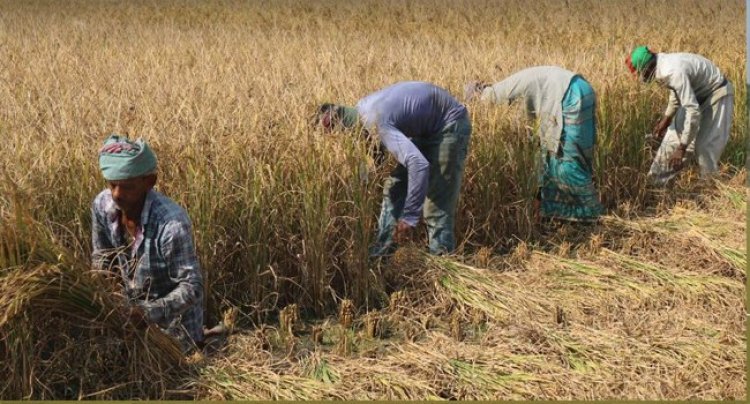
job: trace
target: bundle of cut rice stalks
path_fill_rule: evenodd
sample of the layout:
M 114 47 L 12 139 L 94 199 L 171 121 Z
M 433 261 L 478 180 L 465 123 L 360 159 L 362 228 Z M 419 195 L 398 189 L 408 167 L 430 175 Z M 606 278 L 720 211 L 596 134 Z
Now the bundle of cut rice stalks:
M 0 381 L 0 399 L 125 399 L 183 397 L 182 391 L 177 388 L 191 367 L 184 366 L 184 357 L 177 342 L 154 326 L 138 326 L 128 320 L 125 301 L 119 288 L 120 281 L 109 272 L 93 271 L 89 264 L 89 254 L 81 244 L 81 235 L 73 232 L 70 227 L 35 217 L 36 200 L 11 181 L 5 181 L 0 188 Z
M 164 398 L 177 385 L 180 366 L 183 357 L 177 342 L 153 326 L 141 329 L 128 321 L 120 300 L 107 282 L 91 272 L 79 268 L 50 264 L 39 264 L 34 267 L 6 269 L 0 279 L 0 373 L 4 374 L 5 385 L 0 388 L 0 397 L 13 399 L 30 398 L 38 399 L 129 398 Z

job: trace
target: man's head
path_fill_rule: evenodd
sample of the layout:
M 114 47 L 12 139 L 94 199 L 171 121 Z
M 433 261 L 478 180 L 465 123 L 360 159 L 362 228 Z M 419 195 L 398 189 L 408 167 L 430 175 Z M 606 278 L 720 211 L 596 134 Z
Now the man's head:
M 320 106 L 316 115 L 316 124 L 318 124 L 328 131 L 334 130 L 336 128 L 352 128 L 358 123 L 359 119 L 358 113 L 355 108 L 329 103 L 325 103 Z
M 103 177 L 107 180 L 114 201 L 120 209 L 130 213 L 142 207 L 147 193 L 152 189 L 156 182 L 156 173 L 157 161 L 155 155 L 146 142 L 141 139 L 134 141 L 115 135 L 111 135 L 105 141 L 99 152 L 99 164 Z
M 326 132 L 331 132 L 337 128 L 350 129 L 355 128 L 360 122 L 358 111 L 354 108 L 330 103 L 325 103 L 320 106 L 315 116 L 315 120 L 314 124 L 323 127 Z M 361 126 L 357 130 L 351 132 L 360 134 L 372 144 L 371 152 L 376 164 L 379 165 L 385 160 L 385 156 L 382 150 L 380 143 L 373 138 L 369 130 Z
M 649 50 L 647 46 L 638 46 L 631 53 L 630 57 L 626 58 L 626 64 L 631 72 L 644 82 L 650 82 L 653 78 L 656 65 L 656 54 Z
M 155 173 L 143 176 L 124 180 L 116 180 L 108 181 L 109 188 L 112 194 L 112 198 L 118 208 L 130 215 L 139 213 L 138 210 L 143 206 L 146 196 L 156 183 L 157 177 Z

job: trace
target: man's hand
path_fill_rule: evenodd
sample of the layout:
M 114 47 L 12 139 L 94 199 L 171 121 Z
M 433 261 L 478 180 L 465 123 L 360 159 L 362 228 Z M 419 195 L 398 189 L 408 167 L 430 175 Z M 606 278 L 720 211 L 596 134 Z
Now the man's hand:
M 414 232 L 414 227 L 402 220 L 399 220 L 393 234 L 394 240 L 398 245 L 402 245 L 412 240 Z
M 143 329 L 147 327 L 148 324 L 145 315 L 143 308 L 136 306 L 131 305 L 127 307 L 127 311 L 126 314 L 129 322 L 139 329 Z
M 664 117 L 653 127 L 653 136 L 655 140 L 659 142 L 663 139 L 668 128 L 671 123 L 672 119 L 671 117 Z
M 680 171 L 683 167 L 683 161 L 687 147 L 687 145 L 680 144 L 677 148 L 673 153 L 670 159 L 669 164 L 671 168 L 675 171 Z

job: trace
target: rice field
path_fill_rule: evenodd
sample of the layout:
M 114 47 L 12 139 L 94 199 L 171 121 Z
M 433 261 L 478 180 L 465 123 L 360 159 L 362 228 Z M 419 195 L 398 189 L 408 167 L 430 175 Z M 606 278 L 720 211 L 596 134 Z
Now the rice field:
M 742 0 L 692 1 L 395 1 L 134 1 L 0 2 L 0 279 L 0 393 L 0 399 L 176 398 L 221 399 L 746 399 L 746 149 L 748 129 L 744 9 Z M 608 213 L 597 226 L 538 226 L 532 222 L 535 150 L 521 108 L 468 104 L 474 128 L 457 217 L 458 255 L 445 258 L 429 257 L 416 245 L 402 249 L 391 263 L 369 263 L 366 249 L 373 238 L 384 178 L 395 163 L 377 168 L 367 156 L 367 145 L 354 139 L 324 137 L 309 121 L 321 102 L 355 103 L 360 97 L 399 80 L 425 80 L 442 86 L 460 98 L 467 80 L 497 81 L 524 66 L 558 64 L 583 74 L 598 94 L 598 146 L 595 159 L 596 181 Z M 117 284 L 89 269 L 91 200 L 104 186 L 95 156 L 103 137 L 112 132 L 148 139 L 159 159 L 159 189 L 189 210 L 206 285 L 206 325 L 215 325 L 229 309 L 239 312 L 234 333 L 219 353 L 182 359 L 172 341 L 152 327 L 137 327 L 124 321 Z M 696 52 L 714 61 L 736 86 L 732 134 L 717 181 L 704 181 L 690 168 L 669 191 L 648 187 L 645 177 L 653 150 L 643 138 L 667 103 L 667 91 L 633 81 L 622 60 L 639 43 L 664 52 Z
M 744 400 L 746 383 L 744 297 L 746 276 L 744 207 L 729 202 L 743 193 L 744 174 L 699 199 L 679 202 L 666 214 L 625 219 L 612 215 L 585 236 L 575 227 L 561 227 L 545 242 L 520 244 L 507 255 L 476 254 L 459 260 L 431 257 L 416 249 L 400 250 L 387 278 L 405 288 L 391 294 L 390 302 L 380 310 L 360 310 L 353 323 L 336 316 L 310 324 L 299 324 L 291 334 L 271 325 L 235 335 L 223 356 L 207 359 L 198 371 L 200 397 L 214 399 L 498 399 L 704 399 Z

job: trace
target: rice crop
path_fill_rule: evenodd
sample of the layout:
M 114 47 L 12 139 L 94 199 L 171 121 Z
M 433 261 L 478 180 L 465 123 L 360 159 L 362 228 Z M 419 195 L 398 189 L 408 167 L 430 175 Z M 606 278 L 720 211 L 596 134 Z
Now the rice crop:
M 400 399 L 611 399 L 745 399 L 744 309 L 746 192 L 747 99 L 742 0 L 621 1 L 559 0 L 295 1 L 71 1 L 0 2 L 0 274 L 0 376 L 0 398 Z M 537 143 L 520 107 L 469 103 L 473 131 L 457 216 L 458 254 L 447 258 L 428 257 L 419 250 L 427 233 L 420 226 L 417 243 L 390 263 L 372 263 L 366 254 L 374 235 L 384 179 L 395 161 L 377 167 L 367 153 L 371 145 L 357 137 L 326 136 L 309 122 L 320 102 L 352 104 L 368 93 L 400 80 L 432 81 L 460 98 L 468 80 L 498 81 L 517 70 L 534 65 L 559 65 L 582 74 L 596 90 L 598 143 L 595 155 L 595 179 L 608 215 L 592 229 L 569 226 L 546 228 L 534 223 L 531 205 L 536 189 Z M 121 315 L 116 285 L 90 271 L 90 203 L 104 185 L 95 158 L 101 141 L 112 132 L 147 139 L 159 157 L 158 189 L 188 209 L 206 285 L 206 325 L 215 325 L 227 308 L 239 312 L 236 332 L 220 355 L 184 362 L 169 339 L 155 330 L 132 328 Z M 643 137 L 666 106 L 667 90 L 634 81 L 623 64 L 624 57 L 639 43 L 664 52 L 695 52 L 710 58 L 736 86 L 733 126 L 718 180 L 707 184 L 692 167 L 668 191 L 648 187 L 646 176 L 653 150 Z M 345 328 L 335 318 L 344 300 L 347 304 Z

